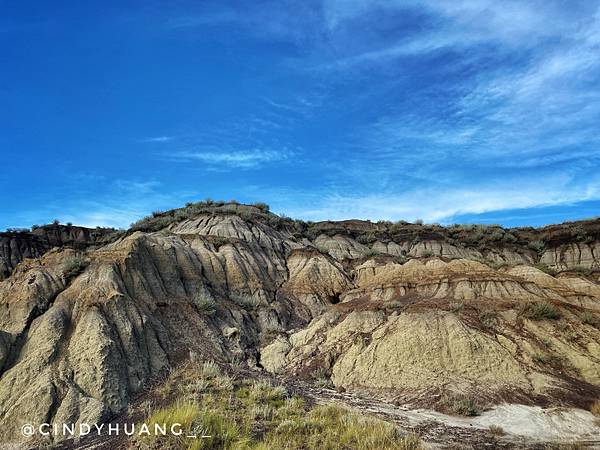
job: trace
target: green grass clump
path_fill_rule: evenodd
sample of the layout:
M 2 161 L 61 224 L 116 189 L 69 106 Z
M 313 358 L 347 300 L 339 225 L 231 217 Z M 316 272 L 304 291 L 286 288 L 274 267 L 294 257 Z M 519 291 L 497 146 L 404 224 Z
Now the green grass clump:
M 498 315 L 496 311 L 490 310 L 486 310 L 484 311 L 480 311 L 479 314 L 479 319 L 482 324 L 487 328 L 493 328 L 496 323 L 497 317 Z
M 210 315 L 214 314 L 216 311 L 216 303 L 214 299 L 208 296 L 203 293 L 199 293 L 194 299 L 194 304 L 196 308 L 201 314 Z
M 448 306 L 450 306 L 450 310 L 456 314 L 457 314 L 463 310 L 464 305 L 462 302 L 458 302 L 456 303 L 452 303 Z
M 316 406 L 304 416 L 296 419 L 289 419 L 281 422 L 274 430 L 267 434 L 262 445 L 254 448 L 273 450 L 283 448 L 291 450 L 338 450 L 345 449 L 368 450 L 383 449 L 415 450 L 423 448 L 417 435 L 408 435 L 402 436 L 394 425 L 374 418 L 359 415 L 335 405 Z
M 499 436 L 501 436 L 505 434 L 505 433 L 504 429 L 500 426 L 494 425 L 490 425 L 489 430 L 492 434 Z
M 595 326 L 599 323 L 595 315 L 588 311 L 586 311 L 581 314 L 580 318 L 583 323 L 588 325 Z
M 292 395 L 282 386 L 276 386 L 265 380 L 237 380 L 223 374 L 217 365 L 211 362 L 188 364 L 172 372 L 163 385 L 155 391 L 159 398 L 156 404 L 168 404 L 157 411 L 149 412 L 145 409 L 147 417 L 144 421 L 152 430 L 155 424 L 170 426 L 179 422 L 184 432 L 182 436 L 165 435 L 135 436 L 137 447 L 153 449 L 174 448 L 224 450 L 345 450 L 349 449 L 364 450 L 417 450 L 422 448 L 420 438 L 414 434 L 404 435 L 392 424 L 373 417 L 359 414 L 339 406 L 331 405 L 308 407 L 302 398 Z M 191 433 L 208 438 L 189 439 L 183 436 Z M 223 387 L 225 377 L 231 383 L 227 389 Z
M 583 266 L 576 266 L 571 269 L 571 270 L 579 275 L 588 276 L 592 273 L 591 269 L 588 268 Z
M 245 294 L 230 294 L 230 299 L 239 306 L 248 311 L 252 311 L 259 307 L 261 303 L 259 298 L 257 298 L 251 295 Z
M 223 449 L 227 448 L 234 449 L 239 441 L 243 430 L 233 421 L 229 419 L 223 414 L 203 408 L 197 404 L 175 405 L 159 410 L 153 414 L 145 421 L 150 430 L 154 431 L 156 426 L 163 427 L 170 430 L 173 425 L 179 424 L 184 433 L 178 436 L 168 432 L 164 436 L 160 433 L 142 437 L 142 440 L 152 448 L 186 448 L 191 450 L 202 449 Z M 187 438 L 188 434 L 195 434 L 197 438 Z
M 537 269 L 547 274 L 552 276 L 556 276 L 558 272 L 557 271 L 557 270 L 551 267 L 550 268 L 547 264 L 541 263 L 539 263 L 535 265 Z
M 402 301 L 396 300 L 392 300 L 390 301 L 386 301 L 383 306 L 388 309 L 396 309 L 401 308 L 405 305 Z
M 473 397 L 466 395 L 445 395 L 442 399 L 442 409 L 451 414 L 462 416 L 479 416 L 483 411 L 483 406 Z
M 89 263 L 83 256 L 79 255 L 73 255 L 75 256 L 70 256 L 65 259 L 62 265 L 63 270 L 66 278 L 69 278 L 79 274 L 86 268 Z
M 202 364 L 200 372 L 203 379 L 208 379 L 217 377 L 222 374 L 219 366 L 215 362 L 211 361 L 206 361 Z
M 539 302 L 530 302 L 524 303 L 519 306 L 518 311 L 521 316 L 531 320 L 555 320 L 560 319 L 561 315 L 557 307 L 550 303 L 541 301 Z
M 374 249 L 367 249 L 361 253 L 361 257 L 366 258 L 380 256 L 381 254 L 382 253 Z

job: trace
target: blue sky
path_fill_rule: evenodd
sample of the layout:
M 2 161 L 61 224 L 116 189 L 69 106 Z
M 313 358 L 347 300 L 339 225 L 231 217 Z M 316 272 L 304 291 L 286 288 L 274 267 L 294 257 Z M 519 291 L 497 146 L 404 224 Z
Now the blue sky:
M 353 218 L 498 223 L 506 225 L 537 225 L 599 215 L 600 199 L 600 1 L 389 0 L 261 2 L 198 1 L 0 2 L 0 146 L 3 164 L 0 179 L 0 228 L 26 226 L 58 219 L 79 224 L 125 227 L 145 214 L 207 197 L 268 202 L 277 213 L 310 220 Z

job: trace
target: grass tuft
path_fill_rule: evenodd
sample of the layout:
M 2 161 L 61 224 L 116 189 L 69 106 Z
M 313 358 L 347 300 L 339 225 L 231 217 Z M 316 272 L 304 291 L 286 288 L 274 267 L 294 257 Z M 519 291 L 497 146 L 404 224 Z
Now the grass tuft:
M 202 388 L 190 400 L 188 391 L 182 396 L 174 395 L 179 389 L 166 386 L 160 387 L 161 403 L 169 405 L 149 415 L 145 421 L 151 428 L 155 424 L 170 426 L 175 423 L 180 423 L 184 431 L 211 437 L 191 441 L 186 438 L 170 435 L 135 436 L 137 447 L 155 449 L 168 448 L 246 450 L 345 450 L 349 449 L 364 450 L 378 449 L 419 450 L 422 446 L 420 438 L 413 434 L 404 435 L 392 424 L 373 417 L 359 414 L 336 405 L 325 405 L 309 408 L 301 397 L 292 396 L 281 386 L 275 386 L 264 380 L 231 380 L 230 390 L 219 390 L 214 381 L 224 377 L 217 365 L 210 361 L 201 365 L 189 364 L 172 372 L 164 385 L 183 384 Z
M 544 263 L 539 263 L 535 265 L 537 269 L 547 274 L 552 276 L 556 276 L 558 272 L 557 271 L 557 270 L 551 267 Z
M 583 323 L 588 325 L 595 326 L 599 323 L 595 315 L 588 311 L 586 311 L 581 314 L 580 318 L 582 322 Z
M 531 320 L 555 320 L 560 319 L 561 315 L 557 307 L 550 303 L 541 301 L 542 302 L 529 302 L 519 305 L 518 311 L 521 316 Z
M 447 395 L 442 398 L 442 408 L 451 414 L 471 417 L 480 415 L 483 411 L 483 407 L 472 397 L 464 395 Z
M 504 429 L 500 426 L 495 425 L 491 425 L 489 428 L 489 431 L 493 434 L 499 436 L 504 435 L 505 433 Z
M 460 313 L 462 310 L 464 306 L 465 305 L 461 302 L 457 303 L 452 303 L 448 306 L 450 306 L 450 310 L 456 314 Z
M 213 298 L 208 296 L 204 293 L 199 293 L 194 299 L 194 304 L 196 308 L 201 314 L 208 315 L 213 315 L 216 311 L 216 303 Z
M 479 319 L 482 324 L 487 328 L 493 328 L 496 323 L 497 317 L 498 315 L 496 311 L 490 310 L 484 310 L 486 311 L 481 311 L 479 314 Z
M 243 294 L 230 294 L 230 299 L 239 306 L 248 311 L 252 311 L 259 307 L 261 303 L 260 299 L 251 295 Z
M 81 273 L 88 266 L 88 262 L 83 256 L 79 255 L 74 255 L 66 258 L 63 263 L 62 267 L 66 278 L 70 278 Z

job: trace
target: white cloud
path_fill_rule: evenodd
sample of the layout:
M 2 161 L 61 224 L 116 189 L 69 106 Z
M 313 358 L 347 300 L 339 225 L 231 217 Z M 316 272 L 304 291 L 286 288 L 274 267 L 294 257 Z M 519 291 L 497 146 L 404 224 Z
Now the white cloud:
M 323 5 L 324 26 L 327 31 L 326 36 L 320 43 L 323 49 L 335 49 L 330 53 L 333 57 L 316 64 L 314 68 L 320 70 L 345 70 L 352 67 L 360 68 L 366 64 L 384 64 L 406 56 L 424 55 L 442 49 L 466 51 L 477 46 L 489 45 L 488 51 L 523 51 L 527 49 L 538 50 L 538 46 L 566 43 L 570 45 L 571 37 L 582 33 L 593 19 L 597 2 L 579 3 L 566 10 L 564 2 L 552 0 L 534 0 L 526 2 L 515 0 L 496 1 L 492 0 L 328 0 Z M 402 26 L 401 17 L 410 12 L 419 14 L 422 25 L 418 31 L 403 33 L 397 39 L 370 34 L 374 28 L 368 23 L 397 16 L 400 30 Z M 597 29 L 588 39 L 597 39 L 600 34 Z M 422 18 L 425 14 L 429 15 L 428 19 Z
M 154 137 L 150 137 L 142 139 L 141 142 L 152 143 L 160 143 L 169 142 L 173 140 L 175 138 L 172 136 L 158 136 Z
M 116 228 L 127 228 L 133 223 L 148 214 L 148 210 L 141 207 L 116 207 L 107 204 L 95 203 L 84 204 L 78 211 L 73 211 L 69 214 L 60 215 L 62 223 L 71 222 L 77 225 L 92 228 L 98 226 Z M 86 211 L 82 208 L 89 209 Z
M 254 168 L 266 164 L 279 161 L 284 161 L 290 157 L 291 152 L 285 150 L 279 151 L 254 149 L 246 151 L 219 151 L 197 152 L 192 151 L 175 153 L 168 156 L 175 161 L 200 161 L 215 166 L 223 166 L 235 168 Z
M 439 19 L 435 21 L 435 30 L 447 32 L 459 32 L 468 40 L 494 40 L 512 44 L 526 40 L 530 43 L 535 39 L 559 35 L 577 25 L 569 14 L 565 13 L 564 4 L 550 0 L 534 0 L 526 2 L 515 0 L 505 0 L 501 2 L 493 0 L 327 0 L 324 5 L 325 21 L 330 31 L 334 32 L 355 20 L 374 12 L 385 14 L 396 13 L 412 9 L 421 13 L 426 12 Z
M 566 175 L 560 175 L 540 181 L 507 180 L 503 183 L 480 183 L 464 188 L 438 186 L 429 188 L 409 190 L 401 193 L 380 193 L 360 195 L 337 194 L 333 193 L 321 195 L 318 199 L 313 197 L 312 207 L 298 207 L 286 210 L 290 216 L 313 220 L 339 220 L 355 218 L 377 220 L 381 219 L 398 220 L 409 220 L 422 219 L 429 222 L 449 222 L 455 216 L 465 214 L 476 214 L 494 211 L 567 204 L 583 201 L 600 199 L 600 176 L 586 182 L 579 182 Z
M 146 180 L 114 179 L 105 181 L 103 189 L 99 189 L 97 194 L 92 196 L 85 192 L 79 197 L 75 188 L 71 191 L 74 195 L 61 198 L 60 201 L 46 203 L 43 207 L 32 210 L 22 211 L 11 218 L 13 222 L 23 227 L 28 227 L 34 224 L 50 223 L 53 219 L 58 219 L 63 223 L 71 222 L 76 225 L 91 227 L 101 226 L 119 228 L 128 228 L 130 224 L 138 220 L 156 210 L 174 208 L 197 196 L 197 192 L 185 191 L 167 191 L 159 182 L 152 180 Z

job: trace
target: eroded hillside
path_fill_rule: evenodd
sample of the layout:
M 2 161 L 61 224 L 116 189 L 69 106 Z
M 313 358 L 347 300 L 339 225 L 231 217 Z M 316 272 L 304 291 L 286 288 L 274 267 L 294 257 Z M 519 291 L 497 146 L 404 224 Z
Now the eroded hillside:
M 469 226 L 442 227 L 435 225 L 358 221 L 307 223 L 271 215 L 264 206 L 199 203 L 146 219 L 104 242 L 83 230 L 80 238 L 51 240 L 47 236 L 39 246 L 29 237 L 29 247 L 10 243 L 8 249 L 20 248 L 19 258 L 7 257 L 6 244 L 2 254 L 6 279 L 0 282 L 0 441 L 21 441 L 19 422 L 102 422 L 118 417 L 147 386 L 190 358 L 242 368 L 286 380 L 316 381 L 342 391 L 457 414 L 456 405 L 465 403 L 474 411 L 505 402 L 533 405 L 590 408 L 600 393 L 600 221 L 588 221 L 536 229 Z

